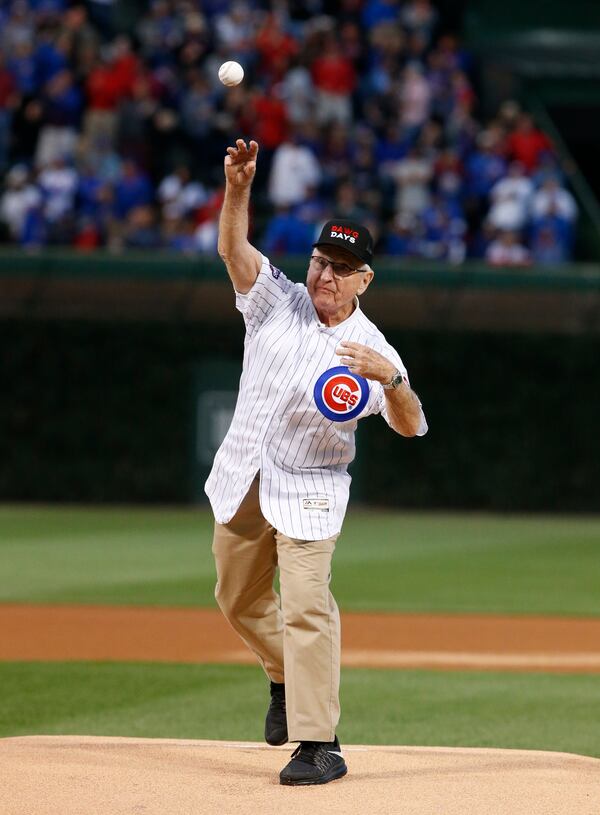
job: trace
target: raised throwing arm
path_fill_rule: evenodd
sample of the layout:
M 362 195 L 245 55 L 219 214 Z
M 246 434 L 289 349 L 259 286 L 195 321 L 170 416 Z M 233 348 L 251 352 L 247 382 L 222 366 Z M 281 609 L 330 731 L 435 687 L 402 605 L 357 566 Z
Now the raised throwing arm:
M 261 253 L 248 242 L 248 214 L 251 186 L 255 175 L 258 150 L 258 143 L 251 140 L 247 146 L 243 139 L 236 139 L 236 146 L 227 148 L 227 155 L 224 160 L 224 169 L 226 181 L 225 194 L 219 222 L 218 251 L 225 264 L 231 280 L 236 291 L 245 294 L 253 287 L 261 267 Z

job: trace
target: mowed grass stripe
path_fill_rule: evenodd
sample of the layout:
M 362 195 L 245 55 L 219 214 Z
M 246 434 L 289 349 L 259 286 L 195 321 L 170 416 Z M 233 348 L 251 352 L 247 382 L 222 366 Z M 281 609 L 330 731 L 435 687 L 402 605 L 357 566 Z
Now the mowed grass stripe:
M 336 548 L 332 588 L 341 607 L 349 610 L 478 612 L 589 615 L 600 615 L 600 517 L 512 516 L 448 513 L 382 512 L 350 510 Z M 212 606 L 215 577 L 211 552 L 212 518 L 206 509 L 34 507 L 0 507 L 0 602 L 101 603 L 125 605 Z
M 590 676 L 417 671 L 388 671 L 345 669 L 342 678 L 342 719 L 338 730 L 342 743 L 488 747 L 554 750 L 599 756 L 600 711 L 597 704 L 598 678 Z M 256 667 L 94 663 L 0 663 L 0 682 L 3 690 L 0 708 L 0 737 L 33 734 L 59 734 L 261 741 L 268 691 L 265 676 Z

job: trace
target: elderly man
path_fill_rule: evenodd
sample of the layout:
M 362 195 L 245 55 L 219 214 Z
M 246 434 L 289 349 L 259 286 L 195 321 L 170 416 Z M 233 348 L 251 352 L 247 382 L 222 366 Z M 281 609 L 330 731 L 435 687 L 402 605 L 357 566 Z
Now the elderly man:
M 243 313 L 246 329 L 243 370 L 235 413 L 226 437 L 217 453 L 206 487 L 216 519 L 213 548 L 217 571 L 216 599 L 227 619 L 257 657 L 271 683 L 271 701 L 264 728 L 267 743 L 300 742 L 279 778 L 283 785 L 323 784 L 347 774 L 336 732 L 339 717 L 340 625 L 338 608 L 329 590 L 331 560 L 346 510 L 350 480 L 347 469 L 355 454 L 354 435 L 358 419 L 379 412 L 396 432 L 407 437 L 425 434 L 427 427 L 419 399 L 411 389 L 402 359 L 363 313 L 357 300 L 373 280 L 371 235 L 364 226 L 341 219 L 326 223 L 310 257 L 306 285 L 294 284 L 247 240 L 250 190 L 256 169 L 258 144 L 238 139 L 225 158 L 226 191 L 219 226 L 219 250 L 236 292 L 236 306 Z M 274 591 L 275 568 L 279 567 L 280 595 Z

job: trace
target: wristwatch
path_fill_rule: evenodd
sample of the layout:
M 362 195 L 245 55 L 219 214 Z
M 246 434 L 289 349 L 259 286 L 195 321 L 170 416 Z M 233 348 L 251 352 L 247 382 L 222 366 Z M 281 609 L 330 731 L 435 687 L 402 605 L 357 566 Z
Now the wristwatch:
M 383 388 L 387 390 L 391 390 L 396 389 L 403 383 L 404 379 L 402 373 L 397 370 L 396 371 L 389 382 L 385 384 L 383 384 Z

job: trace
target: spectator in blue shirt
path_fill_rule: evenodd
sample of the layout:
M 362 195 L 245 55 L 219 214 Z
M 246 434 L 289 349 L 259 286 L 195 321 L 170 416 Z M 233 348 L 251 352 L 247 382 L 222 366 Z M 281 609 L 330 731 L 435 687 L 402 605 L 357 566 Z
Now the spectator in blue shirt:
M 49 230 L 47 221 L 44 217 L 41 201 L 39 204 L 29 209 L 25 216 L 19 242 L 24 247 L 32 249 L 44 246 L 48 244 Z
M 100 207 L 101 197 L 100 193 L 104 185 L 102 180 L 90 164 L 85 164 L 81 169 L 79 179 L 77 194 L 77 199 L 78 211 L 83 217 L 88 218 L 95 219 L 98 214 Z
M 419 227 L 416 218 L 412 215 L 408 213 L 399 213 L 390 226 L 383 248 L 384 254 L 407 258 L 414 258 L 420 255 Z
M 161 247 L 161 238 L 156 225 L 156 221 L 155 212 L 151 206 L 134 206 L 128 211 L 123 238 L 124 244 L 127 248 L 144 249 L 155 249 Z
M 565 262 L 570 259 L 570 251 L 565 237 L 562 233 L 562 225 L 549 219 L 547 223 L 539 222 L 531 241 L 531 253 L 533 262 L 543 265 L 553 265 Z
M 263 241 L 265 254 L 286 254 L 303 255 L 312 251 L 312 244 L 314 240 L 314 225 L 300 219 L 291 208 L 281 206 L 269 221 Z
M 72 158 L 75 152 L 78 136 L 78 132 L 83 106 L 83 98 L 79 88 L 74 84 L 72 73 L 66 69 L 56 74 L 47 82 L 41 99 L 42 109 L 42 125 L 36 150 L 36 164 L 41 167 L 45 166 L 59 158 Z
M 84 100 L 78 86 L 74 83 L 72 73 L 68 70 L 62 70 L 54 74 L 46 84 L 42 98 L 44 123 L 58 127 L 79 128 Z
M 487 131 L 483 131 L 477 141 L 477 147 L 465 162 L 467 194 L 475 198 L 480 202 L 486 201 L 489 194 L 495 183 L 507 173 L 508 165 L 507 161 L 495 144 L 495 137 Z
M 37 78 L 37 84 L 40 86 L 47 82 L 60 72 L 68 69 L 69 65 L 68 63 L 69 41 L 64 35 L 55 42 L 53 29 L 46 29 L 42 35 L 44 38 L 35 51 L 35 62 Z
M 33 95 L 38 89 L 38 75 L 35 57 L 31 44 L 25 41 L 15 43 L 13 50 L 13 56 L 7 60 L 7 67 L 15 81 L 18 89 L 24 95 Z
M 397 22 L 400 9 L 400 4 L 398 0 L 367 0 L 362 12 L 362 23 L 367 30 L 371 30 L 375 26 L 383 22 Z
M 132 208 L 151 204 L 153 199 L 153 190 L 149 177 L 137 167 L 135 162 L 130 158 L 123 162 L 120 179 L 116 182 L 114 190 L 115 194 L 115 213 L 118 218 L 125 218 Z
M 530 239 L 534 260 L 539 256 L 544 256 L 547 260 L 539 262 L 550 262 L 547 259 L 551 253 L 554 258 L 559 257 L 563 260 L 568 260 L 571 255 L 574 235 L 572 222 L 566 219 L 556 212 L 551 211 L 545 214 L 533 219 L 530 226 Z M 552 262 L 559 262 L 559 260 L 553 260 Z
M 385 165 L 386 162 L 397 161 L 404 158 L 407 154 L 412 143 L 412 139 L 405 132 L 398 120 L 393 120 L 387 126 L 383 134 L 377 141 L 375 150 L 375 154 L 377 161 L 380 165 Z
M 443 259 L 456 261 L 457 257 L 464 259 L 465 250 L 463 238 L 465 231 L 465 222 L 459 202 L 444 199 L 438 195 L 434 195 L 428 205 L 421 214 L 423 233 L 421 248 L 423 256 L 433 259 Z

